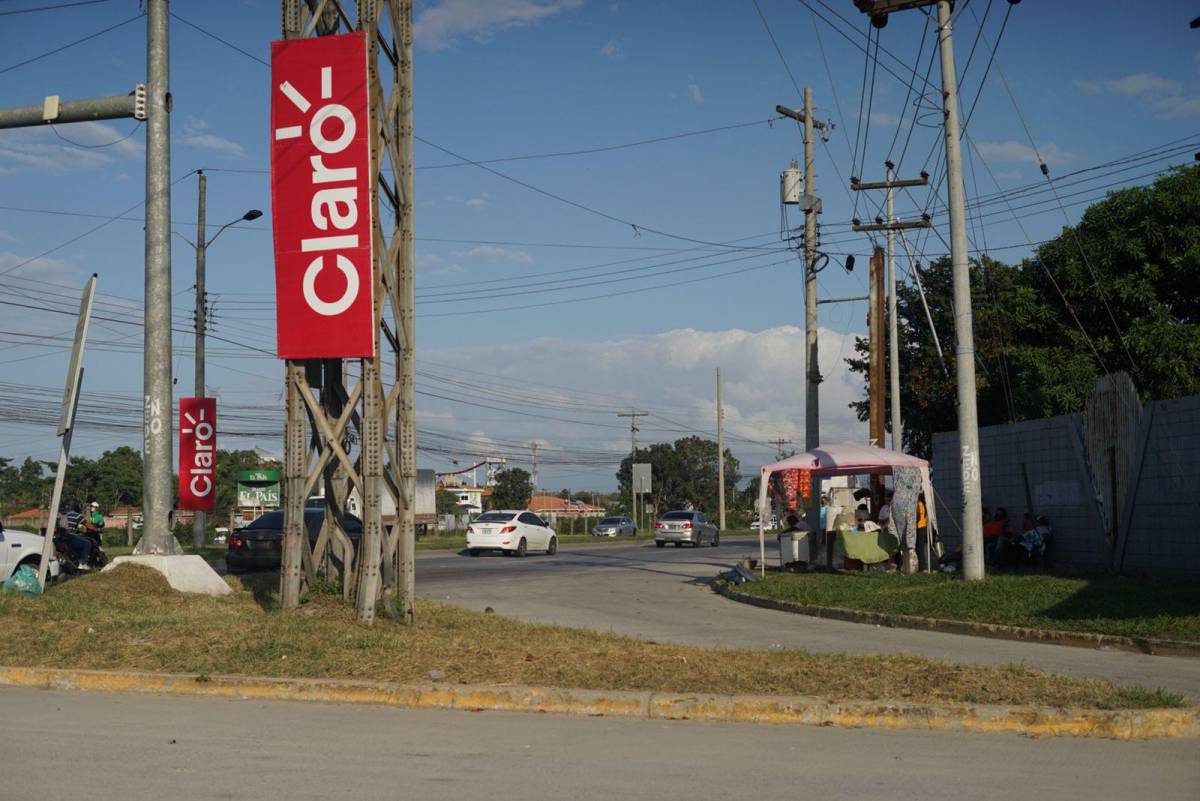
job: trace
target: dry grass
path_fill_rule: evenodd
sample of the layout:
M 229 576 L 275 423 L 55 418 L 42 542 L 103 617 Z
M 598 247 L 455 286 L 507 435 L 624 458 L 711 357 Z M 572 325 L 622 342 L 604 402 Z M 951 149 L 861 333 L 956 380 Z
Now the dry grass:
M 353 624 L 352 612 L 335 597 L 316 594 L 296 612 L 280 613 L 272 575 L 229 579 L 238 591 L 224 598 L 186 596 L 173 592 L 158 573 L 134 565 L 75 580 L 36 598 L 0 596 L 0 664 L 38 666 L 301 677 L 357 678 L 426 683 L 432 670 L 446 674 L 442 681 L 471 684 L 526 684 L 598 689 L 634 689 L 685 692 L 789 694 L 861 699 L 897 698 L 926 702 L 966 702 L 1101 708 L 1129 708 L 1178 704 L 1169 694 L 1039 673 L 1020 667 L 977 668 L 904 656 L 848 656 L 710 649 L 662 644 L 595 632 L 523 623 L 501 616 L 478 614 L 430 601 L 419 604 L 417 626 L 408 629 L 383 619 L 370 628 Z

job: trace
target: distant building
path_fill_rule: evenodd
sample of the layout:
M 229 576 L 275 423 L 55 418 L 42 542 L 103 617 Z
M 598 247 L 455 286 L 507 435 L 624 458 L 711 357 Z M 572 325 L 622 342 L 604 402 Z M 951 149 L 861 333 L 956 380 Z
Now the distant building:
M 564 499 L 558 496 L 543 494 L 538 494 L 531 497 L 528 508 L 543 518 L 551 520 L 562 518 L 576 518 L 602 516 L 606 513 L 604 508 L 587 504 L 581 501 Z

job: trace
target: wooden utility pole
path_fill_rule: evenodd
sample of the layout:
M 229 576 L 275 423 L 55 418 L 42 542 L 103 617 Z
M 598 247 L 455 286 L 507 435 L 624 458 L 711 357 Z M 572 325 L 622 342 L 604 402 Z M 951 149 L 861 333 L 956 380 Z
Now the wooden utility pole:
M 896 180 L 894 174 L 894 164 L 888 160 L 885 164 L 888 178 L 884 182 L 864 183 L 855 176 L 850 178 L 850 188 L 856 191 L 886 189 L 887 220 L 864 226 L 856 219 L 852 229 L 857 232 L 885 230 L 887 237 L 887 306 L 889 394 L 891 402 L 892 448 L 897 451 L 902 450 L 902 426 L 900 410 L 899 353 L 894 250 L 894 237 L 898 230 L 903 237 L 903 231 L 909 228 L 928 228 L 931 224 L 927 215 L 916 221 L 898 222 L 894 215 L 894 189 L 928 185 L 928 173 L 922 171 L 920 179 Z M 882 437 L 876 444 L 880 447 L 887 447 Z
M 791 439 L 777 439 L 768 441 L 768 444 L 776 445 L 778 460 L 783 460 L 786 456 L 783 445 L 793 444 Z
M 869 277 L 869 306 L 868 319 L 869 363 L 868 380 L 869 432 L 870 444 L 875 447 L 885 447 L 885 406 L 884 353 L 885 347 L 884 330 L 884 251 L 877 246 L 870 260 Z
M 719 505 L 718 503 L 719 529 L 724 532 L 726 525 L 725 480 L 724 470 L 723 423 L 724 417 L 721 390 L 721 372 L 719 366 L 716 370 L 717 437 L 717 461 Z

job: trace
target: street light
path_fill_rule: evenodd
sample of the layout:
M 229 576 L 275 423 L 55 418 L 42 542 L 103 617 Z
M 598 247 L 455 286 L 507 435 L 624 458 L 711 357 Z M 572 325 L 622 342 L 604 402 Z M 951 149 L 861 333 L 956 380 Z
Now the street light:
M 206 175 L 199 170 L 199 193 L 197 231 L 197 242 L 193 243 L 181 234 L 176 233 L 196 250 L 195 362 L 194 397 L 205 397 L 205 349 L 206 315 L 205 261 L 207 247 L 216 241 L 223 231 L 239 222 L 256 220 L 264 214 L 258 209 L 249 209 L 242 216 L 223 225 L 211 239 L 206 239 L 205 227 L 206 215 Z M 206 514 L 202 511 L 195 511 L 193 519 L 193 546 L 198 549 L 204 546 L 206 539 Z

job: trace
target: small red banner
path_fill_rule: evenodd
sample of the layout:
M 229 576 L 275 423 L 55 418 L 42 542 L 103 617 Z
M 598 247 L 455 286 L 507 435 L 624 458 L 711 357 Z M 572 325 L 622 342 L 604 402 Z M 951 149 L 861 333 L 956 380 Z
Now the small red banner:
M 178 508 L 182 510 L 213 511 L 215 507 L 216 491 L 216 400 L 212 398 L 180 398 L 179 439 L 179 499 Z
M 272 42 L 271 115 L 271 186 L 276 277 L 277 356 L 290 359 L 374 356 L 375 345 L 374 284 L 372 279 L 373 209 L 370 193 L 371 166 L 366 33 L 359 33 Z

